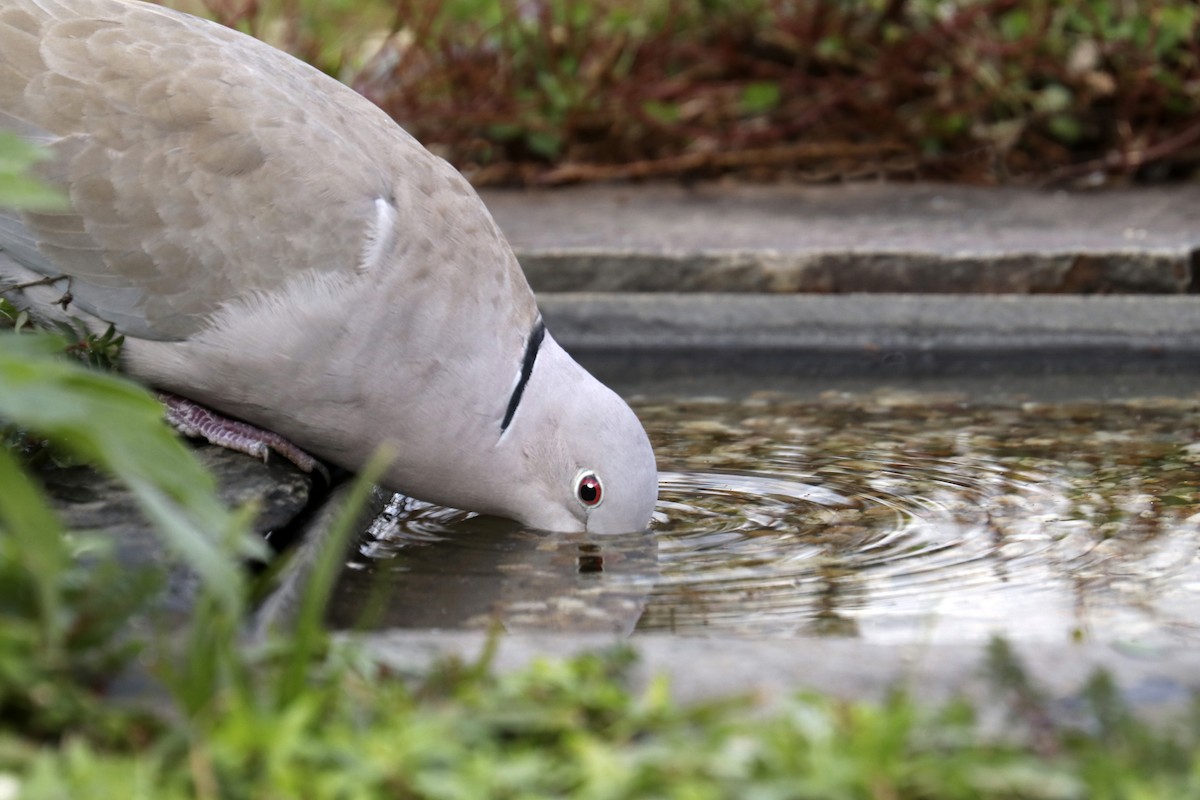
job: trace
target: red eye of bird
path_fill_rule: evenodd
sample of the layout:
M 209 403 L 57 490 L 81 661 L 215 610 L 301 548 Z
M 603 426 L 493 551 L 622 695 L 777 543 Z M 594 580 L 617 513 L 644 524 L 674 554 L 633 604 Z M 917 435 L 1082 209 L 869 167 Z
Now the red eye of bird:
M 585 506 L 594 507 L 600 504 L 603 494 L 602 485 L 598 477 L 595 473 L 588 471 L 581 474 L 578 478 L 576 492 L 578 500 Z

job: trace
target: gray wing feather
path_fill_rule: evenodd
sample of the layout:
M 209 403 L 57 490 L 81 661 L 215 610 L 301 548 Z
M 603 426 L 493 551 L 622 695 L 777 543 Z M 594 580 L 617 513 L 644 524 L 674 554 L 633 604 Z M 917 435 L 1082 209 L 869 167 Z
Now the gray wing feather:
M 354 270 L 375 199 L 392 195 L 393 175 L 406 164 L 433 160 L 378 109 L 348 88 L 270 47 L 227 29 L 158 7 L 121 0 L 5 0 L 0 7 L 0 127 L 48 144 L 55 158 L 43 165 L 43 176 L 69 191 L 70 212 L 55 214 L 18 214 L 0 209 L 0 250 L 38 274 L 72 276 L 71 291 L 79 307 L 122 326 L 131 335 L 164 339 L 183 338 L 202 327 L 210 314 L 234 298 L 280 285 L 304 270 Z

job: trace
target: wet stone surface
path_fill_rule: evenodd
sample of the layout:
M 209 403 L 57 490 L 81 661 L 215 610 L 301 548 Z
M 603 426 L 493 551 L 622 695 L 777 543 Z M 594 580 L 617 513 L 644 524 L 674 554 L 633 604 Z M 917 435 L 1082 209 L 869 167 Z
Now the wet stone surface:
M 880 644 L 979 642 L 998 632 L 1017 642 L 1097 642 L 1145 645 L 1191 643 L 1200 639 L 1200 401 L 1197 397 L 1048 402 L 1014 399 L 980 402 L 958 393 L 885 390 L 828 393 L 806 399 L 764 393 L 737 400 L 637 401 L 656 446 L 663 487 L 652 536 L 576 539 L 495 526 L 467 515 L 421 505 L 398 510 L 387 529 L 365 537 L 343 580 L 331 620 L 336 627 L 362 621 L 369 584 L 387 610 L 377 627 L 485 627 L 494 621 L 510 629 L 573 630 L 631 628 L 644 632 L 852 637 Z
M 113 543 L 121 564 L 132 571 L 142 567 L 164 567 L 167 572 L 159 608 L 169 614 L 187 615 L 191 610 L 199 586 L 196 576 L 178 564 L 164 547 L 161 538 L 142 516 L 132 495 L 118 482 L 88 467 L 43 467 L 36 472 L 57 514 L 69 530 L 83 532 Z M 287 528 L 301 516 L 309 502 L 313 479 L 279 457 L 264 463 L 248 456 L 205 444 L 195 448 L 196 457 L 216 477 L 219 497 L 233 508 L 252 503 L 258 509 L 253 528 L 266 538 Z

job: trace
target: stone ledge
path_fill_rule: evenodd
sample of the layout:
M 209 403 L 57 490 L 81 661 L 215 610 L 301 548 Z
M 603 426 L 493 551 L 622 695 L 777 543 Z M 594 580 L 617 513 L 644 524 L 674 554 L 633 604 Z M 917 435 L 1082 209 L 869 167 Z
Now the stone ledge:
M 567 634 L 510 634 L 499 637 L 492 665 L 500 671 L 516 670 L 542 657 L 567 657 L 622 643 L 632 646 L 640 656 L 633 676 L 635 686 L 644 686 L 657 675 L 669 676 L 673 696 L 684 703 L 750 694 L 767 707 L 798 691 L 815 691 L 845 698 L 879 700 L 898 687 L 925 703 L 942 703 L 960 695 L 972 699 L 999 733 L 1008 727 L 996 692 L 990 687 L 984 672 L 987 656 L 983 643 L 896 646 L 833 638 L 756 639 L 729 637 L 683 637 L 660 634 L 636 634 L 625 641 L 611 636 Z M 1166 720 L 1190 713 L 1192 699 L 1200 686 L 1200 653 L 1188 648 L 1140 652 L 1103 644 L 1032 643 L 1012 645 L 1035 685 L 1044 690 L 1051 712 L 1064 723 L 1076 722 L 1085 707 L 1083 691 L 1096 670 L 1106 670 L 1133 712 L 1144 719 Z M 413 630 L 371 634 L 342 634 L 397 671 L 423 675 L 437 660 L 452 657 L 469 661 L 478 660 L 488 638 L 486 633 Z
M 800 295 L 689 293 L 547 293 L 538 297 L 548 327 L 565 349 L 618 350 L 693 349 L 700 353 L 716 350 L 946 349 L 971 350 L 1120 347 L 1150 350 L 1200 350 L 1200 297 L 971 295 L 963 296 L 898 294 Z
M 664 185 L 589 186 L 549 191 L 489 190 L 481 193 L 537 291 L 1006 292 L 1037 293 L 1182 293 L 1192 291 L 1200 247 L 1200 231 L 1193 210 L 1200 206 L 1200 186 L 1192 185 L 1080 193 L 915 184 L 855 184 L 840 186 L 770 186 L 703 184 L 691 187 Z
M 831 294 L 867 292 L 894 293 L 971 294 L 1017 293 L 1022 294 L 1186 294 L 1193 288 L 1193 253 L 1189 250 L 1136 250 L 1075 253 L 1032 252 L 985 255 L 972 253 L 946 254 L 913 251 L 825 252 L 784 253 L 772 250 L 710 252 L 662 252 L 579 249 L 522 251 L 517 254 L 531 286 L 538 292 L 657 292 L 796 293 Z

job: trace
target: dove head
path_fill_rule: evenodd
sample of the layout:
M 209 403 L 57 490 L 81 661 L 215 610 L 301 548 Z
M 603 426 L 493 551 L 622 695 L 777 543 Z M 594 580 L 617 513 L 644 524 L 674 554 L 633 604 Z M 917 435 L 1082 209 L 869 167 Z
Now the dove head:
M 657 499 L 658 485 L 655 457 L 643 426 L 625 402 L 576 363 L 547 333 L 541 343 L 522 390 L 510 405 L 511 414 L 496 445 L 496 454 L 516 478 L 497 512 L 537 529 L 599 533 L 624 533 L 644 530 L 648 526 Z

